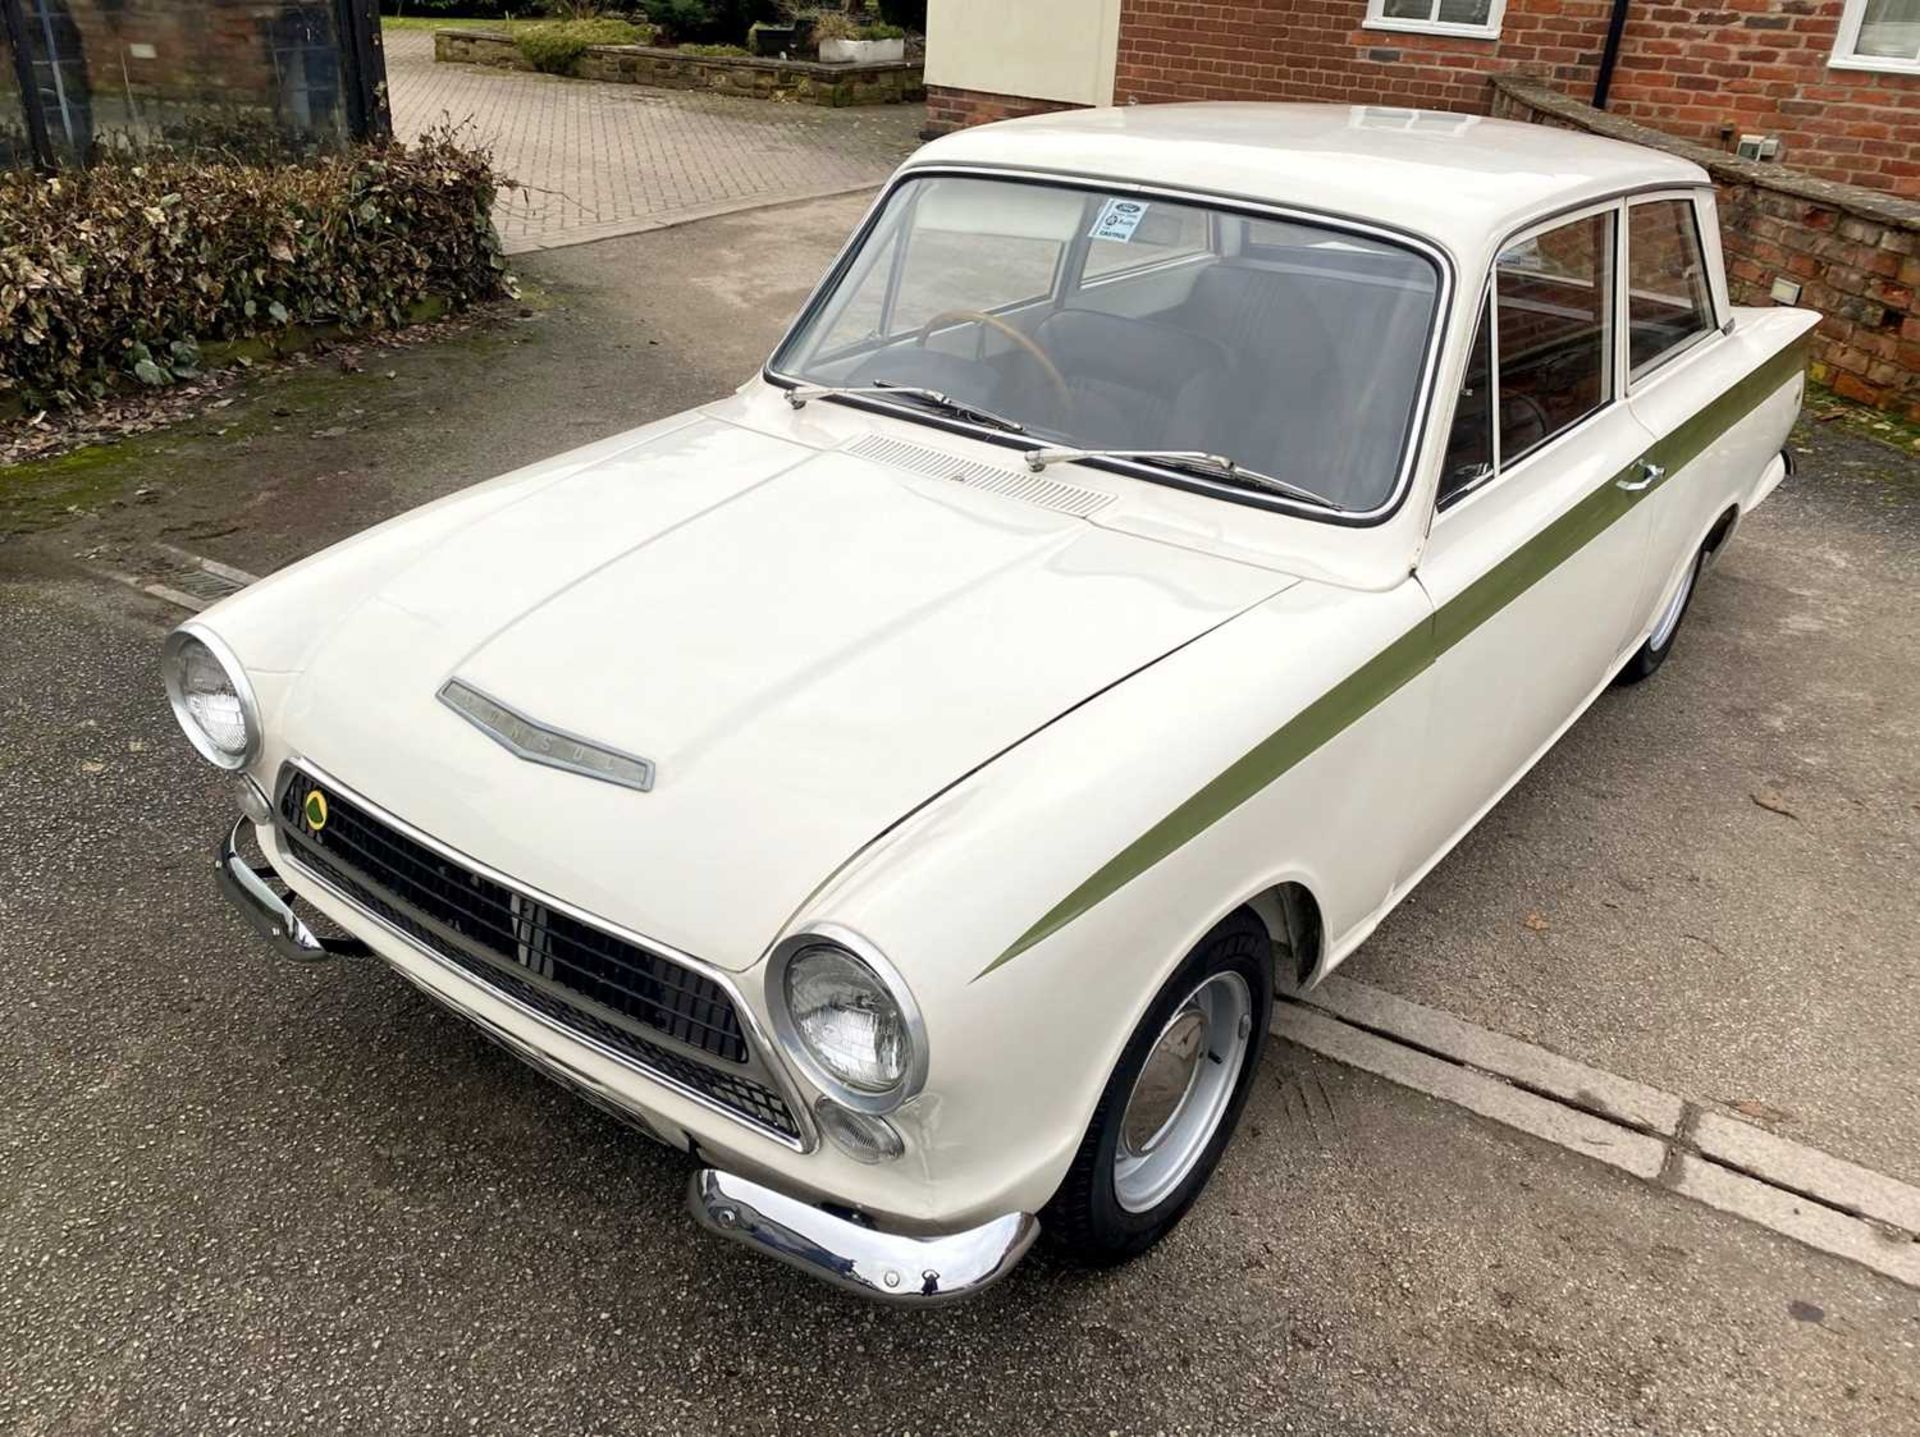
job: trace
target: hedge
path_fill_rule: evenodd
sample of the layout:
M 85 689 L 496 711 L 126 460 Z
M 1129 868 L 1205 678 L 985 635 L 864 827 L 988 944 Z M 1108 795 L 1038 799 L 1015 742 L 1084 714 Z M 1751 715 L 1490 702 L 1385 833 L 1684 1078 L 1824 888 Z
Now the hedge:
M 629 22 L 616 18 L 594 18 L 590 19 L 553 21 L 524 27 L 514 33 L 515 44 L 520 53 L 536 71 L 569 76 L 574 73 L 579 59 L 592 45 L 621 45 L 646 43 L 652 36 Z
M 123 376 L 156 386 L 195 369 L 201 343 L 257 337 L 294 324 L 360 330 L 397 326 L 420 301 L 433 296 L 458 306 L 501 294 L 505 267 L 490 216 L 498 182 L 486 158 L 442 134 L 283 165 L 154 155 L 49 177 L 22 171 L 0 172 L 0 400 L 12 394 L 35 406 L 83 403 Z

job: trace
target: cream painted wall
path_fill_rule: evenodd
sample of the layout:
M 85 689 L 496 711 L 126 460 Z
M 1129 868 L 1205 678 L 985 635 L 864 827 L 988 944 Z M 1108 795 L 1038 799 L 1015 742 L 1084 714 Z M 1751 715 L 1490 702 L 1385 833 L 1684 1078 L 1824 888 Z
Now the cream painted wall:
M 929 0 L 926 81 L 931 85 L 1103 106 L 1113 101 L 1120 0 Z

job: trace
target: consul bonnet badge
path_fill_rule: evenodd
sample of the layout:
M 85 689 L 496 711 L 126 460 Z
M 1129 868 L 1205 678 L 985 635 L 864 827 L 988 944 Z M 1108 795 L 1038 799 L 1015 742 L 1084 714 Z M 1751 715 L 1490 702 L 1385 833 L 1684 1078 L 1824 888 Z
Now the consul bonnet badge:
M 650 760 L 630 755 L 534 720 L 457 678 L 449 680 L 438 693 L 439 700 L 484 733 L 523 760 L 645 792 L 652 789 L 656 768 Z

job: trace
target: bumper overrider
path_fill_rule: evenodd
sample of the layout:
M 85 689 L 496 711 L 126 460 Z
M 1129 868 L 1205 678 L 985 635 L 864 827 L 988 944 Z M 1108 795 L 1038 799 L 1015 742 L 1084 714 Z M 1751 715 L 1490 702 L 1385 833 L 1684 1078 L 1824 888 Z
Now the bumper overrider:
M 862 1296 L 903 1305 L 929 1305 L 966 1298 L 998 1280 L 1017 1264 L 1039 1232 L 1032 1214 L 1009 1213 L 963 1231 L 927 1236 L 881 1232 L 851 1206 L 832 1211 L 737 1174 L 702 1166 L 690 1179 L 687 1202 L 695 1218 L 706 1229 Z M 322 937 L 296 912 L 297 898 L 270 863 L 249 861 L 242 848 L 252 823 L 242 819 L 219 846 L 216 871 L 222 891 L 250 926 L 282 957 L 300 963 L 379 955 L 363 939 Z M 635 1108 L 629 1094 L 617 1093 L 564 1060 L 562 1047 L 540 1048 L 459 1004 L 442 992 L 415 981 L 415 985 L 523 1061 L 592 1104 L 657 1139 L 668 1125 Z M 367 912 L 367 921 L 429 958 L 443 958 L 415 936 Z M 549 1018 L 546 1022 L 571 1038 L 580 1038 Z M 333 892 L 358 909 L 352 894 Z

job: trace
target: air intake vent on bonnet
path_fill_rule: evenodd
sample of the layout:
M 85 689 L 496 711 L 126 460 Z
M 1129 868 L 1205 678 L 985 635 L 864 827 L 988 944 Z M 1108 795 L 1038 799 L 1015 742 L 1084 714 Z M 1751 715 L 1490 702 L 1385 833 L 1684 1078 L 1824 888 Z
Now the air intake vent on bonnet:
M 960 459 L 938 450 L 897 439 L 868 435 L 849 446 L 846 452 L 874 461 L 999 494 L 1076 517 L 1087 517 L 1111 502 L 1111 495 L 1055 481 L 1040 475 Z

